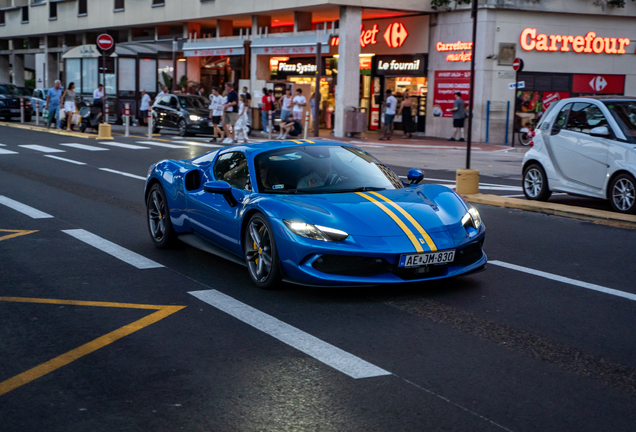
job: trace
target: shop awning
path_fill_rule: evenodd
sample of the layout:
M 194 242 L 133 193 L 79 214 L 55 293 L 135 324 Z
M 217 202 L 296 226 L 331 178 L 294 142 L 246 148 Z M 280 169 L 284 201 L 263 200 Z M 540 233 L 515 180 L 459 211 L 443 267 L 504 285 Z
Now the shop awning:
M 101 57 L 101 54 L 97 48 L 97 46 L 93 44 L 88 44 L 75 47 L 64 53 L 62 57 L 63 59 L 72 58 L 97 58 Z M 113 53 L 110 57 L 117 57 L 117 53 Z
M 119 43 L 115 45 L 115 52 L 110 56 L 113 57 L 122 56 L 150 55 L 162 53 L 172 53 L 172 42 L 127 42 L 125 43 Z M 97 58 L 102 56 L 95 44 L 88 44 L 75 47 L 66 52 L 62 58 Z
M 237 39 L 239 40 L 207 42 L 197 42 L 183 43 L 183 52 L 185 57 L 223 56 L 241 55 L 245 55 L 244 40 L 242 39 Z
M 293 37 L 273 37 L 256 39 L 252 41 L 251 45 L 252 53 L 264 55 L 282 55 L 305 54 L 315 55 L 317 47 L 317 38 L 314 34 L 313 36 Z M 324 35 L 323 33 L 322 38 L 321 53 L 329 53 L 329 46 L 328 42 L 331 35 Z

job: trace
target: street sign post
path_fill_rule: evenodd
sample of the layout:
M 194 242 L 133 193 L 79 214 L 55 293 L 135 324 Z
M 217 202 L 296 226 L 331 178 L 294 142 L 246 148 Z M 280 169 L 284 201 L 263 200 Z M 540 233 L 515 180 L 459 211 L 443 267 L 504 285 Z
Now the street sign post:
M 523 71 L 524 63 L 522 59 L 517 57 L 513 62 L 513 69 L 515 72 L 515 83 L 511 84 L 510 88 L 514 90 L 513 118 L 512 135 L 512 147 L 514 147 L 515 141 L 515 132 L 514 123 L 516 115 L 517 109 L 517 90 L 525 87 L 525 82 L 519 82 L 519 73 Z
M 102 54 L 102 83 L 104 86 L 104 91 L 103 104 L 105 111 L 105 121 L 108 125 L 108 118 L 107 91 L 105 79 L 106 71 L 106 57 L 114 51 L 115 47 L 115 42 L 112 36 L 106 34 L 102 34 L 97 37 L 96 42 L 97 47 L 98 51 Z

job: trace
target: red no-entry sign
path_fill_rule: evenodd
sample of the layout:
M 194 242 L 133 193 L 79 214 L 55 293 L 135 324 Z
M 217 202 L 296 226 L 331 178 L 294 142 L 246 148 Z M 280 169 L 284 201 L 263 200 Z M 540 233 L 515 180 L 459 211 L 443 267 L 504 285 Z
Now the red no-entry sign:
M 106 34 L 102 34 L 97 37 L 97 39 L 96 44 L 99 50 L 103 51 L 107 51 L 113 48 L 115 44 L 114 40 L 110 35 Z
M 513 68 L 515 71 L 520 72 L 523 70 L 524 64 L 523 60 L 520 58 L 515 58 L 515 59 L 513 62 Z

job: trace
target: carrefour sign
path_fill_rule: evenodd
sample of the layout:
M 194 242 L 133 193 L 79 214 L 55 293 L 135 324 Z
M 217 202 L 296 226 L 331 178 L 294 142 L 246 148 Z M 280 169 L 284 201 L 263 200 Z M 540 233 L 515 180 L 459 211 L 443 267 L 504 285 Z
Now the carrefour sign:
M 603 53 L 608 54 L 626 54 L 626 47 L 630 45 L 630 38 L 603 37 L 597 36 L 596 32 L 588 32 L 585 36 L 577 35 L 553 35 L 541 34 L 534 28 L 527 28 L 522 31 L 520 39 L 521 48 L 526 51 L 544 51 L 559 52 L 590 53 L 599 54 Z

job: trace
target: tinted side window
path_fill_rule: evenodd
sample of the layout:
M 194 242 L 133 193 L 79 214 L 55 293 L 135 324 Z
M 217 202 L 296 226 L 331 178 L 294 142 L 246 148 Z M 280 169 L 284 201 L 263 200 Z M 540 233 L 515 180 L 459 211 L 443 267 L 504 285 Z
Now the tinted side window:
M 162 96 L 158 102 L 157 104 L 163 106 L 168 106 L 169 104 L 170 96 Z
M 591 129 L 601 126 L 605 126 L 609 127 L 607 120 L 598 107 L 592 104 L 586 103 L 575 103 L 568 118 L 566 129 L 571 131 L 589 134 Z
M 558 134 L 560 131 L 566 124 L 568 116 L 573 104 L 566 104 L 561 110 L 557 116 L 553 125 L 552 128 L 551 134 L 554 135 Z
M 240 152 L 230 152 L 222 155 L 218 158 L 214 166 L 214 176 L 216 180 L 225 181 L 235 188 L 247 190 L 251 190 L 251 187 L 249 179 L 249 172 L 246 158 L 244 154 Z

